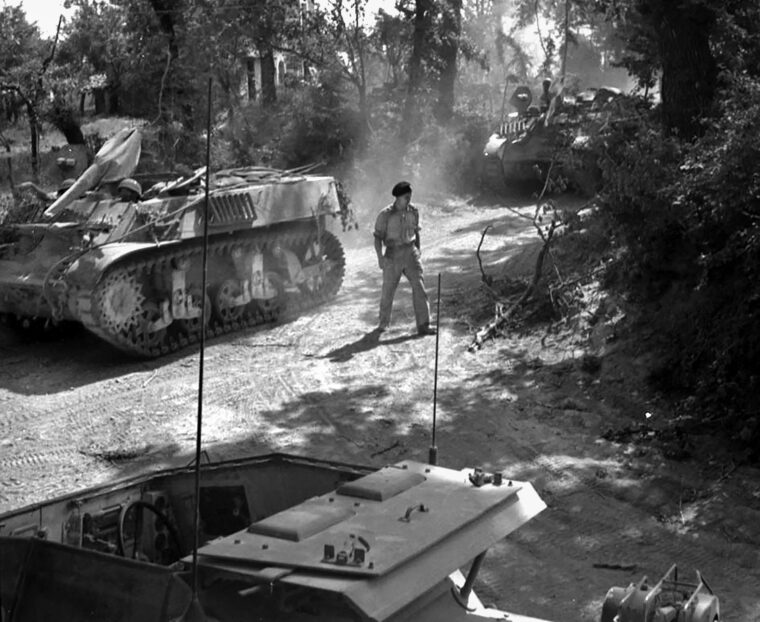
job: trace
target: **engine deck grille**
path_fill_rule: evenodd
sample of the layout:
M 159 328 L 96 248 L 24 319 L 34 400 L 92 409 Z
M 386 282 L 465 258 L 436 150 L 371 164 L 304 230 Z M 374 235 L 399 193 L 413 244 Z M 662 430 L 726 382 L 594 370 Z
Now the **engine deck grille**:
M 209 202 L 210 215 L 209 216 L 209 224 L 230 224 L 255 221 L 257 218 L 255 207 L 251 197 L 247 192 L 243 191 L 235 194 L 221 194 L 210 197 Z

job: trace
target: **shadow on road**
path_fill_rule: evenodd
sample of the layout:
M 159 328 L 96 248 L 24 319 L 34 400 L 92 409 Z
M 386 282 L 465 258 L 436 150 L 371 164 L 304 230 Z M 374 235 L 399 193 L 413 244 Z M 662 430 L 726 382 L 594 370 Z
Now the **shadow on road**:
M 420 337 L 416 334 L 412 334 L 404 335 L 388 339 L 381 340 L 381 333 L 376 329 L 367 333 L 357 340 L 334 349 L 320 358 L 328 359 L 332 362 L 345 362 L 351 359 L 355 355 L 359 353 L 368 351 L 378 346 L 393 345 L 399 344 Z

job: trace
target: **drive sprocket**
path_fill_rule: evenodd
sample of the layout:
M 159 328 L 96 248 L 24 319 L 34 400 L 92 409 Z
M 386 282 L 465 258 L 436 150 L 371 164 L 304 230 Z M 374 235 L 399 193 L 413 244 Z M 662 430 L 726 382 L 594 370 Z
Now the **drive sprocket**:
M 143 316 L 143 306 L 146 300 L 142 290 L 142 285 L 138 280 L 135 268 L 116 270 L 107 275 L 99 286 L 96 298 L 97 311 L 100 326 L 113 333 L 125 334 L 134 329 L 141 323 Z

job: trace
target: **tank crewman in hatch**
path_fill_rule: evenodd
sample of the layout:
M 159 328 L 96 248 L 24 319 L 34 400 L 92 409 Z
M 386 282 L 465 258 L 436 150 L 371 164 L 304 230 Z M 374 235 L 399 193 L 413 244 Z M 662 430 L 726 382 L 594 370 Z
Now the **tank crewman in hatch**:
M 551 80 L 547 78 L 543 80 L 542 85 L 542 92 L 539 97 L 539 101 L 540 107 L 541 112 L 547 112 L 551 103 L 552 99 L 555 97 L 556 93 L 550 90 L 552 84 Z
M 136 202 L 140 200 L 142 195 L 142 187 L 135 179 L 129 178 L 124 178 L 119 184 L 117 188 L 118 201 L 129 202 Z
M 519 116 L 521 117 L 525 116 L 532 101 L 532 95 L 529 87 L 525 85 L 520 85 L 515 90 L 510 98 L 509 102 L 516 110 Z
M 437 329 L 431 327 L 428 297 L 424 286 L 420 247 L 420 230 L 419 211 L 410 203 L 412 192 L 411 184 L 402 180 L 391 189 L 394 202 L 379 212 L 376 221 L 374 235 L 374 244 L 379 266 L 383 273 L 383 281 L 380 304 L 378 333 L 385 331 L 390 325 L 393 300 L 401 275 L 405 275 L 412 288 L 414 310 L 418 335 L 434 335 Z

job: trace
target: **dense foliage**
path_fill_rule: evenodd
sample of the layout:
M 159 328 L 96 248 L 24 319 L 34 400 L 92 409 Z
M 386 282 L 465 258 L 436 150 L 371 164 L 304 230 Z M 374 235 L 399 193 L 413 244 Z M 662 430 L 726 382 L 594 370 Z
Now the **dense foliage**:
M 649 312 L 648 322 L 656 328 L 662 347 L 662 364 L 651 372 L 657 388 L 680 400 L 684 419 L 692 430 L 716 425 L 744 444 L 746 454 L 755 457 L 760 435 L 760 407 L 757 362 L 760 351 L 760 171 L 757 166 L 760 147 L 760 80 L 745 74 L 723 76 L 726 86 L 714 117 L 701 119 L 702 136 L 684 143 L 663 130 L 657 113 L 638 115 L 636 124 L 622 125 L 605 137 L 603 163 L 606 185 L 599 198 L 599 216 L 607 221 L 612 248 L 618 250 L 617 261 L 611 265 L 609 277 Z

